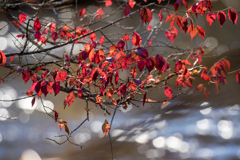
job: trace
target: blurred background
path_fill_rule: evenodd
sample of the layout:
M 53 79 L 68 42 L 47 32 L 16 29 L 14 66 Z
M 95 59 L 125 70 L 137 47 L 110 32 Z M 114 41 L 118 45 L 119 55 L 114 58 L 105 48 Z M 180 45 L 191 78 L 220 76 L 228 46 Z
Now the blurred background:
M 145 104 L 143 109 L 142 103 L 138 103 L 139 107 L 129 105 L 126 110 L 121 108 L 116 114 L 111 131 L 113 148 L 114 159 L 122 160 L 135 159 L 141 160 L 170 159 L 207 159 L 230 160 L 240 159 L 240 128 L 239 124 L 240 114 L 240 102 L 239 98 L 240 92 L 239 86 L 235 78 L 235 73 L 227 76 L 227 84 L 220 84 L 220 93 L 216 93 L 215 85 L 200 81 L 193 82 L 193 90 L 186 89 L 187 93 L 167 103 L 163 109 L 161 109 L 161 104 Z M 35 105 L 31 106 L 31 98 L 17 101 L 7 102 L 0 101 L 0 115 L 10 115 L 19 119 L 11 120 L 0 117 L 0 159 L 5 160 L 72 160 L 111 159 L 111 153 L 108 136 L 104 136 L 101 128 L 104 121 L 104 112 L 94 105 L 90 105 L 90 121 L 85 123 L 80 129 L 73 134 L 72 141 L 83 146 L 78 147 L 68 143 L 59 145 L 45 138 L 51 138 L 60 142 L 65 139 L 56 136 L 64 134 L 64 131 L 60 131 L 57 124 L 49 117 L 44 112 L 40 101 L 36 100 Z M 223 56 L 231 62 L 231 71 L 235 70 L 240 68 L 240 25 L 234 25 L 227 19 L 222 29 L 216 19 L 210 28 L 204 17 L 199 17 L 197 23 L 205 29 L 206 35 L 204 41 L 201 37 L 197 36 L 191 41 L 191 37 L 181 32 L 176 38 L 175 42 L 179 47 L 186 48 L 198 47 L 204 44 L 207 48 L 203 57 L 203 65 L 209 67 Z M 75 128 L 79 124 L 86 118 L 85 101 L 78 99 L 68 108 L 63 109 L 63 99 L 68 95 L 61 92 L 58 96 L 50 95 L 43 97 L 45 105 L 60 112 L 60 117 L 68 122 L 70 130 Z M 24 40 L 15 41 L 12 37 L 20 34 L 18 30 L 11 24 L 3 12 L 1 12 L 0 21 L 0 28 L 4 27 L 0 32 L 0 49 L 5 53 L 19 52 L 15 44 L 24 42 Z M 31 86 L 31 82 L 28 82 L 25 86 L 21 76 L 16 76 L 13 80 L 6 82 L 0 84 L 0 100 L 9 100 L 24 97 L 26 92 Z M 75 7 L 71 6 L 58 10 L 58 16 L 55 15 L 52 10 L 41 12 L 37 15 L 42 19 L 47 19 L 55 22 L 57 17 L 64 22 L 69 24 L 69 19 L 73 19 L 75 12 Z M 85 7 L 88 12 L 94 13 L 100 5 L 107 11 L 112 10 L 118 7 L 118 3 L 113 0 L 113 5 L 106 8 L 103 3 L 101 4 L 95 1 L 84 1 L 78 0 L 78 11 Z M 238 11 L 240 11 L 240 0 L 212 0 L 214 10 L 221 10 L 231 6 Z M 210 93 L 207 100 L 202 94 L 193 92 L 198 82 L 204 83 L 207 87 Z M 125 26 L 136 28 L 140 23 L 138 15 L 130 19 L 124 20 L 121 24 Z M 162 47 L 154 47 L 149 49 L 150 54 L 162 53 L 165 56 L 171 52 L 170 48 Z M 156 34 L 152 44 L 160 42 L 170 43 L 164 31 Z M 153 14 L 153 19 L 150 24 L 153 26 L 159 22 L 158 15 L 160 8 L 151 7 Z M 51 52 L 60 56 L 65 52 L 69 54 L 71 45 L 66 46 L 54 50 Z M 150 99 L 159 100 L 165 99 L 164 95 L 158 92 L 154 92 L 148 95 Z M 102 31 L 107 34 L 116 33 L 121 33 L 124 29 L 111 27 Z M 32 15 L 35 11 L 31 8 L 22 8 L 20 10 Z M 73 54 L 78 54 L 83 45 L 75 45 Z M 104 20 L 90 27 L 94 29 L 105 24 Z M 123 12 L 115 15 L 110 21 L 124 16 Z M 195 0 L 187 0 L 189 6 L 199 1 Z M 138 32 L 146 30 L 147 26 L 142 24 Z M 0 73 L 5 73 L 7 69 L 0 67 Z M 172 7 L 176 0 L 172 0 L 168 7 Z M 112 116 L 106 116 L 106 119 L 110 122 Z M 19 12 L 16 10 L 14 14 L 18 16 Z M 162 24 L 168 28 L 169 24 Z M 28 50 L 35 50 L 34 46 Z M 121 73 L 122 76 L 126 76 L 126 73 Z M 180 9 L 185 9 L 183 4 Z M 114 111 L 109 107 L 111 113 Z M 173 93 L 178 93 L 176 89 Z M 98 39 L 101 35 L 97 34 Z

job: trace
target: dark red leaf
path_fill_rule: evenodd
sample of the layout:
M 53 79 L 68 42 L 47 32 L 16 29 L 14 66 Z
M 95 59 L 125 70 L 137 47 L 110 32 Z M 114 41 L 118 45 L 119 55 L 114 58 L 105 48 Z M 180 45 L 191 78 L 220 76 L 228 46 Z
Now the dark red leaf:
M 220 12 L 217 12 L 217 16 L 218 20 L 221 25 L 221 28 L 222 26 L 225 22 L 226 18 L 226 14 L 222 11 L 218 11 Z
M 35 97 L 34 96 L 31 102 L 32 106 L 33 107 L 35 103 Z
M 146 96 L 147 92 L 145 92 L 143 99 L 143 107 L 144 107 L 146 100 Z
M 229 8 L 228 11 L 228 17 L 233 23 L 234 25 L 234 22 L 237 26 L 237 23 L 238 15 L 236 11 L 231 8 Z
M 58 39 L 58 35 L 57 32 L 53 32 L 51 35 L 51 37 L 54 41 L 55 44 L 57 37 Z
M 98 68 L 96 68 L 92 71 L 91 76 L 92 80 L 95 81 L 96 81 L 98 74 Z
M 137 62 L 137 65 L 140 72 L 144 69 L 145 64 L 144 61 L 140 60 Z
M 60 91 L 60 82 L 58 81 L 54 83 L 52 87 L 54 91 L 55 95 L 56 96 Z
M 135 49 L 135 53 L 139 56 L 143 58 L 143 59 L 148 58 L 149 54 L 148 56 L 148 51 L 144 48 L 143 47 L 139 47 L 136 51 Z
M 118 70 L 116 70 L 115 77 L 115 82 L 116 86 L 119 80 L 119 75 Z
M 175 67 L 175 71 L 179 73 L 179 72 L 182 68 L 182 64 L 180 60 L 176 62 Z
M 142 8 L 139 13 L 140 18 L 142 21 L 142 23 L 144 23 L 148 25 L 149 25 L 149 24 L 152 19 L 152 14 L 151 10 L 146 7 L 142 7 Z
M 128 5 L 130 4 L 126 4 L 124 7 L 124 10 L 125 18 L 130 14 L 131 10 L 130 6 Z
M 54 109 L 55 121 L 56 123 L 58 119 L 58 114 Z
M 154 66 L 154 63 L 152 59 L 150 58 L 148 58 L 146 64 L 146 68 L 148 69 L 149 73 L 153 70 Z
M 120 40 L 117 45 L 118 50 L 123 51 L 125 44 L 126 43 L 122 40 Z
M 45 96 L 45 98 L 48 93 L 48 89 L 47 88 L 49 84 L 48 81 L 42 81 L 41 84 L 41 90 Z
M 28 70 L 27 70 L 23 72 L 22 75 L 22 79 L 24 80 L 25 84 L 26 84 L 29 79 L 30 79 L 31 75 L 30 71 Z
M 236 80 L 239 84 L 240 87 L 240 71 L 237 71 L 236 76 Z
M 160 71 L 158 72 L 162 72 L 162 69 L 165 63 L 165 61 L 163 57 L 161 55 L 157 54 L 156 55 L 156 68 Z
M 38 41 L 41 37 L 41 32 L 37 31 L 34 35 L 34 36 Z

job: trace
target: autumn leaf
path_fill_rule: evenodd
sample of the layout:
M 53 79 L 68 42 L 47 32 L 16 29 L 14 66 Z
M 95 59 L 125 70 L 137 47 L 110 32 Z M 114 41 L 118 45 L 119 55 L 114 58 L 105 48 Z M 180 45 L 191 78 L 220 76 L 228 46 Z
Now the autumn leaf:
M 131 8 L 133 8 L 135 4 L 135 1 L 133 0 L 129 0 L 129 3 L 128 3 Z
M 175 71 L 178 72 L 182 69 L 182 62 L 180 60 L 176 62 L 175 67 Z
M 233 23 L 234 24 L 235 23 L 237 25 L 238 14 L 237 13 L 234 9 L 230 8 L 228 10 L 228 17 Z
M 142 7 L 142 8 L 139 13 L 140 18 L 142 21 L 142 25 L 144 23 L 148 25 L 149 25 L 150 21 L 151 23 L 152 18 L 152 14 L 151 10 L 146 7 Z
M 67 122 L 64 121 L 65 132 L 69 135 L 70 134 Z
M 165 86 L 164 93 L 168 98 L 172 99 L 172 97 L 173 93 L 171 88 L 167 86 Z
M 240 87 L 240 71 L 237 71 L 236 76 L 236 80 L 239 84 Z
M 68 102 L 68 107 L 73 103 L 75 99 L 75 94 L 73 90 L 72 92 L 70 92 L 66 98 L 67 104 Z M 64 106 L 64 108 L 65 108 L 65 107 Z
M 35 97 L 34 96 L 31 102 L 32 106 L 33 107 L 35 103 Z
M 94 42 L 96 39 L 96 34 L 95 33 L 91 33 L 93 34 L 89 34 L 91 35 L 89 36 L 92 41 Z
M 27 14 L 23 13 L 19 15 L 19 23 L 21 24 L 25 22 L 26 20 L 26 15 Z
M 4 53 L 0 50 L 0 62 L 2 66 L 4 66 L 6 61 L 6 57 Z
M 135 32 L 133 32 L 132 39 L 132 43 L 136 46 L 140 45 L 142 42 L 142 40 L 139 34 Z
M 209 26 L 211 26 L 211 24 L 215 21 L 216 17 L 216 14 L 214 13 L 209 12 L 206 17 L 207 23 L 208 21 Z
M 59 115 L 58 115 L 57 111 L 54 110 L 55 122 L 57 122 L 58 118 Z
M 84 7 L 79 13 L 79 17 L 83 16 L 85 14 L 86 10 Z
M 128 41 L 129 39 L 129 37 L 127 33 L 124 37 L 122 37 L 123 40 Z
M 221 25 L 221 28 L 222 26 L 225 22 L 226 18 L 226 14 L 222 11 L 218 11 L 220 12 L 217 12 L 217 16 L 218 20 Z
M 124 10 L 125 18 L 130 14 L 131 10 L 130 6 L 128 5 L 130 4 L 126 4 L 124 7 Z
M 205 88 L 207 87 L 204 87 L 203 92 L 203 93 L 206 98 L 207 99 L 209 95 L 209 91 Z
M 103 44 L 104 42 L 104 36 L 101 36 L 98 42 L 99 44 Z
M 51 37 L 55 44 L 57 37 L 58 39 L 58 35 L 57 32 L 53 32 L 51 35 Z
M 100 19 L 102 17 L 103 13 L 103 12 L 102 8 L 99 8 L 96 13 L 97 18 Z
M 201 76 L 201 78 L 207 81 L 210 81 L 211 80 L 210 76 L 206 74 L 206 71 L 202 71 Z
M 148 58 L 146 64 L 146 68 L 148 69 L 149 73 L 153 70 L 154 66 L 154 63 L 152 59 L 150 58 Z
M 122 40 L 120 40 L 117 45 L 118 50 L 123 51 L 125 44 L 126 43 Z
M 162 9 L 159 11 L 158 17 L 159 15 L 159 20 L 162 21 L 163 20 Z
M 173 44 L 176 37 L 178 34 L 178 30 L 174 27 L 172 28 L 168 31 L 165 32 L 165 34 L 166 38 L 167 38 L 172 41 Z
M 22 79 L 23 79 L 25 83 L 25 85 L 30 78 L 31 76 L 31 74 L 29 70 L 25 70 L 27 71 L 22 72 Z
M 64 125 L 63 120 L 61 118 L 59 121 L 59 125 L 58 125 L 60 129 L 60 131 L 61 131 Z
M 98 104 L 102 104 L 102 97 L 99 95 L 97 95 L 96 98 L 96 103 Z
M 203 38 L 204 41 L 205 33 L 204 29 L 200 26 L 197 25 L 197 31 L 199 32 L 197 32 L 199 36 Z
M 145 92 L 143 99 L 143 107 L 144 107 L 146 100 L 146 96 L 147 92 Z
M 34 28 L 36 32 L 40 31 L 41 28 L 41 24 L 39 20 L 38 21 L 38 16 L 35 20 L 34 24 Z
M 106 8 L 107 7 L 112 5 L 112 1 L 110 0 L 106 0 L 105 3 Z
M 137 63 L 138 68 L 140 72 L 144 69 L 145 63 L 145 62 L 141 60 L 140 59 Z
M 110 125 L 106 119 L 105 120 L 105 121 L 102 126 L 102 130 L 105 136 L 107 133 L 108 133 L 110 129 Z
M 116 107 L 118 105 L 116 100 L 113 98 L 112 97 L 112 102 Z
M 54 91 L 55 95 L 56 96 L 60 91 L 60 82 L 58 81 L 54 83 L 52 87 Z

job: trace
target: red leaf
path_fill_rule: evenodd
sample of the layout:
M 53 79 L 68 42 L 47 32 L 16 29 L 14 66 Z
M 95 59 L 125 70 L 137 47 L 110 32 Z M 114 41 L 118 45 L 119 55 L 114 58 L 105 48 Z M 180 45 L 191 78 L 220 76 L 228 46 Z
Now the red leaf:
M 45 98 L 48 93 L 48 88 L 47 90 L 48 86 L 49 85 L 51 85 L 47 82 L 49 81 L 42 81 L 41 84 L 41 90 L 45 96 Z
M 41 37 L 41 32 L 37 31 L 34 35 L 35 38 L 39 41 Z
M 236 80 L 239 84 L 240 87 L 240 71 L 237 71 L 236 76 Z
M 51 32 L 57 31 L 56 30 L 56 24 L 53 22 L 52 22 L 49 27 L 50 31 Z
M 156 55 L 156 68 L 160 71 L 158 72 L 162 72 L 162 69 L 165 63 L 165 61 L 163 57 L 161 55 L 157 54 Z
M 56 123 L 58 119 L 58 114 L 54 109 L 55 121 Z
M 144 107 L 146 100 L 146 96 L 147 92 L 145 92 L 143 99 L 143 107 Z
M 26 20 L 26 15 L 27 14 L 23 13 L 19 15 L 19 22 L 20 24 L 25 22 Z
M 159 16 L 159 20 L 162 21 L 163 20 L 162 9 L 161 9 L 158 15 Z
M 105 3 L 106 8 L 107 7 L 112 5 L 112 1 L 110 0 L 106 0 Z
M 74 102 L 75 98 L 75 95 L 73 90 L 72 92 L 70 92 L 66 98 L 67 104 L 68 102 L 68 107 Z
M 60 91 L 60 82 L 58 81 L 54 83 L 52 87 L 54 91 L 55 95 L 56 96 Z
M 25 84 L 26 84 L 29 79 L 30 79 L 31 75 L 30 71 L 27 70 L 23 72 L 22 75 L 22 79 L 24 80 Z
M 12 56 L 9 62 L 10 64 L 12 62 L 16 55 Z
M 223 60 L 224 62 L 230 71 L 230 62 L 228 60 L 224 59 Z
M 116 86 L 119 80 L 119 75 L 118 70 L 116 70 L 115 77 L 115 82 Z
M 144 69 L 145 64 L 144 61 L 140 60 L 137 62 L 137 65 L 140 72 Z
M 202 71 L 201 76 L 201 78 L 207 81 L 210 81 L 211 80 L 210 76 L 206 74 L 206 71 Z
M 237 23 L 238 15 L 236 11 L 231 8 L 229 8 L 228 11 L 228 17 L 233 23 L 234 25 L 234 22 L 237 26 Z
M 139 56 L 143 58 L 143 59 L 148 58 L 149 55 L 147 50 L 145 48 L 141 47 L 139 47 L 136 51 L 135 49 L 135 53 Z
M 130 6 L 127 4 L 124 6 L 124 10 L 125 18 L 130 14 L 131 10 Z
M 195 37 L 198 32 L 197 28 L 193 25 L 191 25 L 189 26 L 187 31 L 188 31 L 189 34 L 190 32 L 191 40 Z
M 91 35 L 89 36 L 92 41 L 94 42 L 96 39 L 96 34 L 95 33 L 91 33 L 93 34 L 89 34 Z
M 105 121 L 103 125 L 102 126 L 102 130 L 105 136 L 109 131 L 110 129 L 110 125 L 106 119 L 105 120 Z
M 59 74 L 59 78 L 63 81 L 67 78 L 68 74 L 65 70 L 61 70 L 58 74 Z
M 132 43 L 136 46 L 140 45 L 142 42 L 141 38 L 139 34 L 135 32 L 133 32 L 132 41 Z
M 36 18 L 34 24 L 34 28 L 37 33 L 41 28 L 41 24 L 39 20 L 37 19 L 39 18 Z
M 146 68 L 148 69 L 149 73 L 153 70 L 154 66 L 154 63 L 152 59 L 150 58 L 148 58 L 146 64 Z
M 148 45 L 149 46 L 153 45 L 152 44 L 153 37 L 152 36 L 149 42 Z
M 222 26 L 225 22 L 226 18 L 226 14 L 222 11 L 219 11 L 217 14 L 217 16 L 218 20 L 221 25 L 221 28 Z
M 128 3 L 131 8 L 133 8 L 135 4 L 135 1 L 133 0 L 129 0 L 129 3 Z
M 116 100 L 113 98 L 112 97 L 112 102 L 116 107 L 118 105 Z
M 57 32 L 53 32 L 51 35 L 51 37 L 54 41 L 55 44 L 57 37 L 58 39 L 58 35 Z
M 122 40 L 120 40 L 117 45 L 118 50 L 123 51 L 125 44 L 126 43 Z
M 30 97 L 33 96 L 33 93 L 30 88 L 29 90 L 27 90 L 26 94 L 28 94 L 26 95 Z
M 152 19 L 152 14 L 151 10 L 146 7 L 142 7 L 142 9 L 141 9 L 139 14 L 140 18 L 142 21 L 142 23 L 144 23 L 148 25 L 149 25 L 149 24 Z
M 78 89 L 77 95 L 81 100 L 82 98 L 83 93 L 82 89 Z
M 180 60 L 176 62 L 175 67 L 175 71 L 179 73 L 179 72 L 182 68 L 182 64 Z
M 209 95 L 209 91 L 205 88 L 207 87 L 204 87 L 203 92 L 203 93 L 206 98 L 207 99 Z
M 6 61 L 6 57 L 4 53 L 0 50 L 0 62 L 2 66 L 4 66 Z
M 165 23 L 166 23 L 172 19 L 174 16 L 175 18 L 175 14 L 170 14 L 172 15 L 168 15 L 168 17 L 166 19 Z
M 196 88 L 195 92 L 199 93 L 203 91 L 203 84 L 199 84 Z
M 97 18 L 100 19 L 102 17 L 103 13 L 103 12 L 102 8 L 99 8 L 96 13 Z
M 98 74 L 98 68 L 96 68 L 92 71 L 91 76 L 92 80 L 95 81 L 96 81 Z
M 35 103 L 35 98 L 34 96 L 31 102 L 32 106 L 32 108 Z
M 178 30 L 174 27 L 170 30 L 165 32 L 165 36 L 174 43 L 174 41 L 176 37 L 178 34 Z
M 21 24 L 15 21 L 12 21 L 12 22 L 15 26 L 19 28 L 20 25 Z
M 172 97 L 173 93 L 171 88 L 167 86 L 165 86 L 164 93 L 168 98 L 172 99 Z
M 127 33 L 124 37 L 122 37 L 123 40 L 128 41 L 129 39 L 129 37 Z
M 105 43 L 104 42 L 104 36 L 101 36 L 98 43 L 101 44 Z
M 215 20 L 216 18 L 216 14 L 215 13 L 211 13 L 209 12 L 206 17 L 207 23 L 208 21 L 209 26 L 211 26 L 211 25 Z
M 79 17 L 83 16 L 85 14 L 86 10 L 84 7 L 79 13 Z
M 158 0 L 159 5 L 162 1 L 163 0 Z
M 170 23 L 171 28 L 173 28 L 173 25 L 174 27 L 176 17 L 172 18 L 172 19 Z
M 203 39 L 204 41 L 205 33 L 204 29 L 200 26 L 197 25 L 197 31 L 199 32 L 197 32 L 199 36 L 201 36 Z

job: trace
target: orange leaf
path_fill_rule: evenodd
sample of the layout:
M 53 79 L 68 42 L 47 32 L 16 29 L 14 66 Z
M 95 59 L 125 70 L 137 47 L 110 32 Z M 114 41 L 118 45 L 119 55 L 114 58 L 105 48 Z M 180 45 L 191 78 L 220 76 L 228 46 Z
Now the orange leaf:
M 97 103 L 96 101 L 97 104 L 101 103 L 102 105 L 102 98 L 99 94 L 98 96 L 97 94 L 96 99 Z
M 105 121 L 103 125 L 102 126 L 102 130 L 105 136 L 109 131 L 110 129 L 110 125 L 106 119 L 105 120 Z
M 2 66 L 4 66 L 6 61 L 6 57 L 4 53 L 0 50 L 0 62 Z

